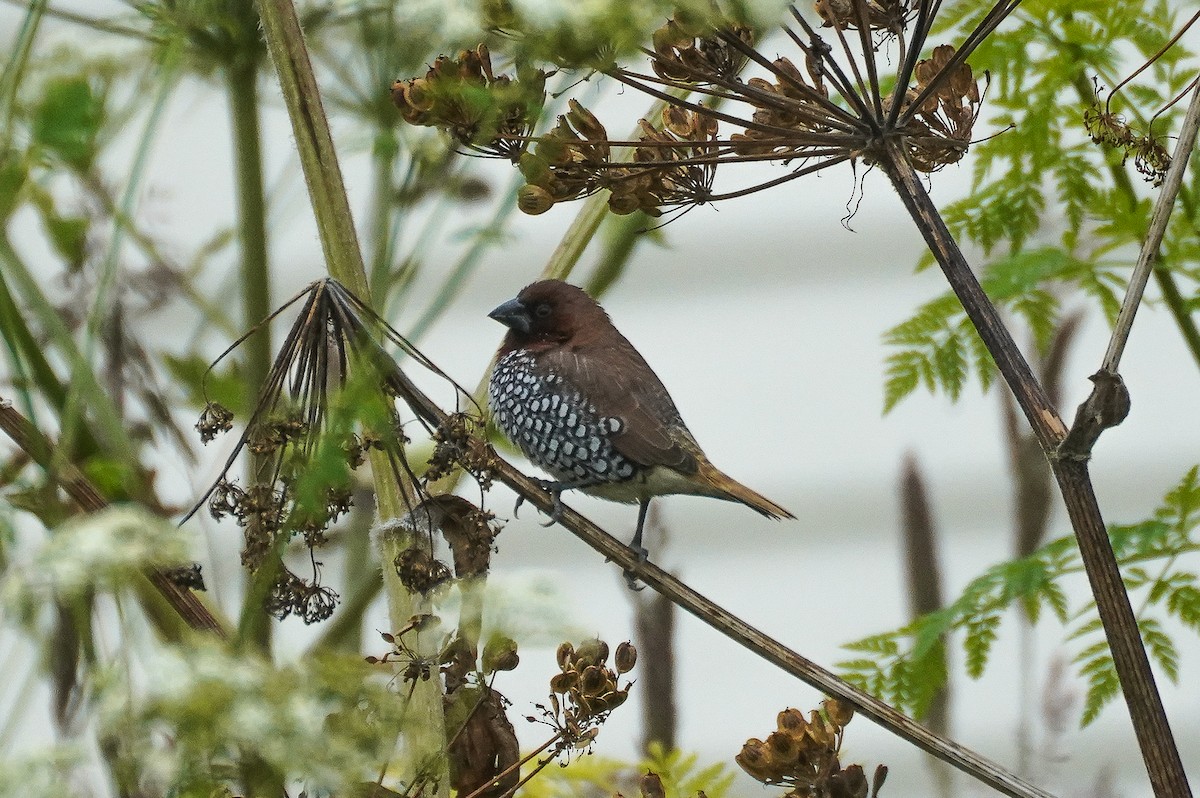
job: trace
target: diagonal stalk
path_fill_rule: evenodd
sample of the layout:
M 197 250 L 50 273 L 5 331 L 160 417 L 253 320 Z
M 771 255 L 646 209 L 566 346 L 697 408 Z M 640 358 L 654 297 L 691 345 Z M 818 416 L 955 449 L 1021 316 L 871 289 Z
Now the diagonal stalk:
M 1016 798 L 1050 798 L 1049 794 L 974 752 L 930 731 L 879 699 L 849 684 L 832 673 L 768 636 L 697 592 L 674 576 L 651 563 L 639 560 L 637 554 L 604 530 L 569 507 L 562 506 L 558 522 L 603 556 L 705 623 L 762 658 L 818 690 L 853 705 L 858 712 L 896 735 L 1006 795 Z M 505 484 L 543 513 L 558 512 L 553 499 L 537 481 L 498 457 L 492 457 L 490 474 L 494 479 Z M 414 384 L 397 366 L 392 373 L 399 394 L 415 413 L 432 425 L 441 426 L 446 422 L 448 415 Z
M 1064 499 L 1098 609 L 1154 794 L 1160 798 L 1181 798 L 1192 795 L 1149 662 L 1092 487 L 1085 460 L 1054 456 L 1068 432 L 1041 383 L 1037 380 L 969 266 L 913 168 L 900 141 L 892 139 L 880 150 L 881 163 L 1003 376 L 1048 457 Z
M 1153 210 L 1148 231 L 1127 289 L 1101 368 L 1107 371 L 1116 372 L 1145 288 L 1156 262 L 1169 219 L 1176 202 L 1200 125 L 1200 82 L 1198 82 L 1181 128 L 1172 160 Z

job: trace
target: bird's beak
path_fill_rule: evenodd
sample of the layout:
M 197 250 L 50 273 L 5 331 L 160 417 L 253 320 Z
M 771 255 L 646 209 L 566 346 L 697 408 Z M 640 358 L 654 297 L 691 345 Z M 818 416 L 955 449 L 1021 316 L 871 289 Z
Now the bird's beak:
M 497 307 L 488 314 L 489 317 L 523 334 L 529 334 L 531 330 L 532 320 L 526 307 L 517 299 L 512 299 Z

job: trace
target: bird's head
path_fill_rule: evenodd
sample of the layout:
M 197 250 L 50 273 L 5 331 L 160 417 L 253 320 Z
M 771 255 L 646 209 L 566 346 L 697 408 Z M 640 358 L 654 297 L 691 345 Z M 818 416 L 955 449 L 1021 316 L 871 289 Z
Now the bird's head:
M 605 311 L 582 289 L 558 280 L 542 280 L 525 287 L 517 296 L 494 309 L 487 315 L 510 328 L 501 350 L 508 351 L 520 348 L 538 350 L 570 343 L 579 343 L 610 328 L 611 324 Z

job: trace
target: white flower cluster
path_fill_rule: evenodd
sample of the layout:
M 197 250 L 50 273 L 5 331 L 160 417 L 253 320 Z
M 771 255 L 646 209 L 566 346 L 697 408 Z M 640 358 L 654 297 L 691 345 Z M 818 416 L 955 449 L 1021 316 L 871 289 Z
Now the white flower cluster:
M 117 732 L 136 753 L 142 775 L 152 774 L 157 787 L 173 793 L 216 783 L 229 766 L 250 754 L 292 783 L 303 783 L 308 793 L 327 790 L 341 795 L 356 783 L 373 778 L 386 766 L 399 730 L 400 698 L 372 679 L 360 658 L 311 657 L 291 665 L 277 666 L 253 653 L 234 653 L 215 641 L 160 649 L 146 663 L 146 678 L 135 698 L 115 683 L 106 687 L 107 699 L 96 703 L 102 727 L 142 738 L 133 740 Z
M 90 515 L 72 519 L 50 533 L 42 546 L 32 553 L 28 560 L 11 569 L 0 593 L 4 605 L 29 618 L 50 596 L 69 599 L 89 589 L 119 587 L 133 574 L 148 566 L 170 566 L 184 564 L 188 554 L 185 534 L 168 521 L 132 506 L 118 506 Z

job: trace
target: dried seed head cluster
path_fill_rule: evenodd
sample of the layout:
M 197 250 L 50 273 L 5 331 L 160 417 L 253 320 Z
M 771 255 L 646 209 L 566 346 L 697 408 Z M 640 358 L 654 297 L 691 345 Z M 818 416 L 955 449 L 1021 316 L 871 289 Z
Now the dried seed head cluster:
M 516 78 L 494 72 L 488 47 L 481 44 L 474 50 L 463 50 L 455 57 L 439 56 L 424 77 L 394 82 L 391 98 L 409 124 L 438 127 L 447 130 L 458 143 L 482 154 L 507 158 L 515 162 L 526 149 L 528 139 L 545 99 L 545 73 L 534 71 Z
M 426 78 L 397 82 L 398 104 L 407 120 L 440 126 L 481 152 L 504 155 L 517 163 L 527 183 L 519 194 L 519 208 L 532 215 L 603 190 L 611 192 L 609 206 L 616 214 L 640 211 L 656 217 L 666 208 L 696 205 L 748 194 L 847 161 L 887 164 L 896 158 L 895 141 L 917 170 L 931 172 L 963 158 L 980 111 L 981 93 L 965 58 L 1014 7 L 1018 0 L 997 0 L 959 52 L 944 44 L 919 61 L 937 11 L 924 0 L 816 0 L 817 23 L 811 23 L 794 7 L 784 31 L 803 58 L 767 57 L 755 49 L 756 33 L 731 21 L 670 19 L 654 33 L 644 52 L 651 67 L 645 74 L 613 63 L 603 71 L 623 84 L 663 100 L 669 106 L 661 119 L 643 120 L 634 141 L 614 140 L 593 113 L 574 101 L 548 132 L 529 141 L 530 117 L 515 106 L 493 116 L 510 120 L 508 126 L 479 124 L 480 113 L 464 111 L 499 103 L 468 103 L 467 84 L 486 95 L 500 79 L 493 76 L 484 50 L 439 60 Z M 713 189 L 718 164 L 772 160 L 791 169 L 786 175 L 721 194 Z M 836 42 L 826 42 L 814 25 L 837 29 Z M 880 93 L 890 78 L 901 106 Z M 767 74 L 743 78 L 741 74 L 748 65 Z M 444 97 L 429 88 L 435 82 L 448 88 Z
M 494 451 L 487 445 L 483 432 L 484 426 L 477 416 L 459 412 L 448 415 L 445 421 L 432 433 L 435 446 L 423 478 L 426 483 L 434 482 L 452 473 L 459 467 L 464 468 L 485 491 L 491 486 L 496 462 Z
M 912 0 L 859 0 L 866 16 L 864 21 L 856 4 L 856 0 L 816 0 L 814 8 L 823 21 L 823 26 L 844 29 L 857 29 L 864 27 L 872 31 L 900 34 L 917 11 Z
M 697 76 L 712 76 L 722 79 L 736 79 L 748 61 L 746 50 L 752 46 L 754 39 L 753 31 L 745 26 L 732 24 L 728 27 L 727 34 L 742 46 L 736 47 L 727 40 L 711 35 L 711 32 L 685 23 L 677 16 L 655 31 L 652 37 L 653 53 L 652 68 L 659 77 L 671 81 L 695 82 Z
M 882 765 L 876 768 L 873 779 L 869 781 L 860 765 L 841 766 L 839 758 L 845 727 L 852 719 L 853 711 L 849 705 L 834 699 L 825 699 L 821 711 L 812 711 L 807 719 L 800 710 L 786 709 L 778 714 L 777 729 L 764 740 L 753 738 L 747 741 L 735 760 L 751 777 L 765 784 L 782 784 L 791 788 L 784 798 L 864 798 L 876 796 L 886 777 L 887 769 Z
M 1121 116 L 1109 111 L 1097 101 L 1084 112 L 1084 124 L 1094 143 L 1123 150 L 1126 158 L 1132 155 L 1138 172 L 1154 186 L 1160 186 L 1171 163 L 1171 155 L 1152 135 L 1140 135 L 1134 132 Z
M 374 450 L 383 452 L 395 473 L 407 473 L 413 484 L 420 484 L 403 456 L 404 440 L 394 398 L 405 398 L 407 380 L 381 346 L 383 340 L 403 348 L 415 362 L 450 380 L 335 280 L 315 282 L 273 315 L 299 302 L 302 307 L 265 382 L 255 410 L 219 478 L 189 516 L 206 502 L 214 519 L 232 517 L 244 531 L 243 564 L 253 572 L 283 555 L 286 544 L 298 537 L 309 550 L 311 576 L 303 579 L 284 564 L 266 601 L 266 611 L 281 618 L 294 614 L 311 623 L 328 618 L 336 605 L 338 593 L 320 584 L 320 565 L 313 552 L 326 543 L 327 530 L 351 509 L 353 473 Z M 214 403 L 208 403 L 197 426 L 204 441 L 232 428 L 232 412 Z M 244 486 L 227 474 L 243 448 L 254 456 L 254 480 Z M 428 588 L 441 577 L 432 565 L 415 562 L 398 563 L 414 575 L 412 581 Z M 455 385 L 460 397 L 467 393 Z
M 620 676 L 630 672 L 637 662 L 637 651 L 630 642 L 622 642 L 615 651 L 612 667 L 608 665 L 610 649 L 604 641 L 593 639 L 583 643 L 577 648 L 569 643 L 560 644 L 556 657 L 561 671 L 550 680 L 550 707 L 540 706 L 542 717 L 527 717 L 532 722 L 542 722 L 553 727 L 559 734 L 556 752 L 589 747 L 597 736 L 599 729 L 611 711 L 626 701 L 631 682 L 619 685 Z
M 970 143 L 972 131 L 980 110 L 981 96 L 970 66 L 964 62 L 954 64 L 955 48 L 949 45 L 940 45 L 934 49 L 930 58 L 918 61 L 914 73 L 916 84 L 905 94 L 905 107 L 920 101 L 906 129 L 909 154 L 915 168 L 924 172 L 931 172 L 958 161 L 964 156 Z M 936 89 L 927 91 L 938 78 L 940 82 Z

